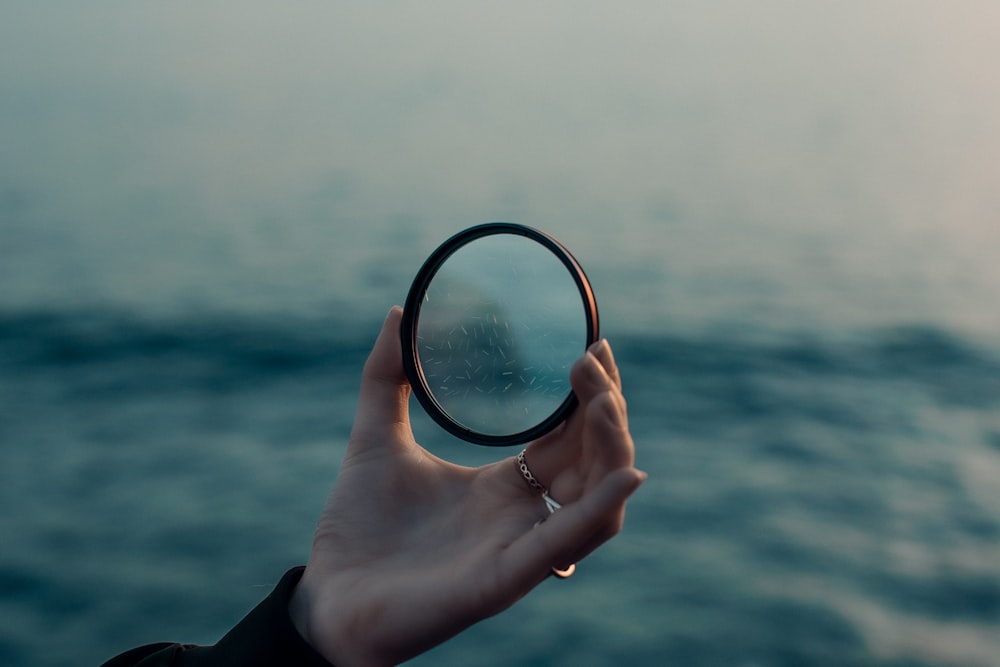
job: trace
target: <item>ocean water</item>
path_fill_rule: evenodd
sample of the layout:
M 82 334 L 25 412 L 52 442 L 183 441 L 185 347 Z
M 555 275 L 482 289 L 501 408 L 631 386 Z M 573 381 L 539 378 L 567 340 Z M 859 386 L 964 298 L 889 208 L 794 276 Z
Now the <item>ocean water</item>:
M 352 8 L 307 1 L 293 6 L 100 2 L 83 5 L 10 2 L 0 6 L 0 469 L 0 664 L 32 667 L 95 664 L 128 647 L 157 640 L 212 643 L 264 596 L 283 571 L 307 558 L 313 527 L 344 451 L 362 364 L 388 307 L 403 300 L 421 261 L 447 236 L 472 223 L 505 219 L 546 229 L 573 250 L 593 281 L 603 326 L 622 367 L 639 464 L 651 476 L 630 504 L 625 529 L 565 581 L 549 581 L 513 608 L 411 662 L 415 665 L 589 665 L 981 667 L 1000 665 L 1000 194 L 995 185 L 1000 134 L 995 7 L 989 3 L 635 3 L 628 12 L 610 5 L 509 3 L 495 7 L 392 3 Z M 514 453 L 470 446 L 448 437 L 412 404 L 415 433 L 436 454 L 471 465 Z

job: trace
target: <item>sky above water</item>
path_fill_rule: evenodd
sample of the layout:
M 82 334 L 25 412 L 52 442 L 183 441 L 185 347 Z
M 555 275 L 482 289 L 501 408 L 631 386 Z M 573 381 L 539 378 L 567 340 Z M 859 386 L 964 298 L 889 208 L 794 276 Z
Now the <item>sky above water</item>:
M 640 326 L 744 321 L 759 316 L 780 326 L 858 326 L 935 321 L 983 335 L 1000 334 L 1000 309 L 991 307 L 1000 281 L 1000 188 L 995 187 L 1000 146 L 999 8 L 991 2 L 515 3 L 139 3 L 104 1 L 83 4 L 6 2 L 0 11 L 0 276 L 5 306 L 92 302 L 140 308 L 203 306 L 266 309 L 278 303 L 307 309 L 334 298 L 389 299 L 436 243 L 463 226 L 501 218 L 540 227 L 563 239 L 603 285 L 605 309 Z

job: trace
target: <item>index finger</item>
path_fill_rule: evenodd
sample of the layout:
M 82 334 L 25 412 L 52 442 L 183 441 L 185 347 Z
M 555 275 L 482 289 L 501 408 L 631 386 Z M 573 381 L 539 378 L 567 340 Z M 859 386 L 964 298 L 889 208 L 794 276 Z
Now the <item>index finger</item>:
M 531 469 L 544 486 L 550 487 L 560 473 L 584 460 L 584 443 L 589 439 L 598 438 L 603 439 L 601 417 L 613 417 L 616 425 L 627 432 L 627 407 L 621 392 L 621 379 L 608 342 L 604 340 L 594 344 L 574 365 L 571 371 L 571 384 L 580 405 L 561 427 L 529 445 L 526 456 L 529 460 Z M 630 465 L 633 458 L 631 439 L 614 438 L 602 443 L 604 447 L 592 447 L 588 455 L 607 460 L 605 468 L 610 468 Z M 618 452 L 623 447 L 628 451 Z

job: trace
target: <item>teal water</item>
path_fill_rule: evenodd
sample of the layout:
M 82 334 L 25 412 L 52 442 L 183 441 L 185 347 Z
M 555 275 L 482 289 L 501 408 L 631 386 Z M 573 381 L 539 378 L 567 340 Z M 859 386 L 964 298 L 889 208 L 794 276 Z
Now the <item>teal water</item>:
M 509 3 L 495 8 L 393 3 L 363 8 L 242 3 L 239 11 L 201 3 L 143 4 L 106 1 L 82 5 L 9 2 L 0 6 L 0 628 L 0 665 L 92 665 L 127 647 L 154 640 L 213 642 L 260 598 L 287 567 L 302 562 L 350 427 L 360 366 L 388 306 L 401 302 L 422 259 L 453 231 L 487 220 L 509 220 L 546 229 L 571 248 L 593 281 L 604 325 L 622 366 L 640 466 L 652 475 L 631 505 L 625 531 L 564 582 L 548 582 L 517 606 L 417 660 L 413 664 L 990 666 L 1000 654 L 1000 274 L 1000 192 L 993 186 L 1000 131 L 994 28 L 1000 15 L 990 3 L 763 3 L 594 5 Z M 446 438 L 413 404 L 418 440 L 439 454 L 470 465 L 502 455 Z

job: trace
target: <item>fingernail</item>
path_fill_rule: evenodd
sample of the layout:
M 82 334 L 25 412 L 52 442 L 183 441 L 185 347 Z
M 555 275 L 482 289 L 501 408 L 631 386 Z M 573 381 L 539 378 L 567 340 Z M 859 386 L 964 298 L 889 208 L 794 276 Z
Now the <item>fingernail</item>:
M 610 346 L 606 338 L 601 338 L 596 342 L 591 345 L 588 349 L 592 354 L 597 354 L 606 350 Z
M 583 367 L 587 382 L 592 384 L 602 382 L 603 378 L 602 367 L 601 363 L 594 351 L 588 350 L 586 357 L 586 363 Z

